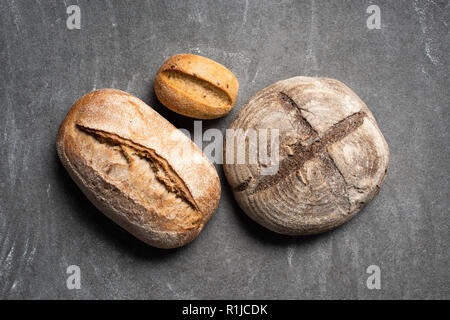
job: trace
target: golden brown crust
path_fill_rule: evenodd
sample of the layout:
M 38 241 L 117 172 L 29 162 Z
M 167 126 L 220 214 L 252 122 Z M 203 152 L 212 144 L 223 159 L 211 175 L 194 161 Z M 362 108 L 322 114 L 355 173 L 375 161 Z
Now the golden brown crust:
M 234 195 L 241 208 L 253 219 L 270 230 L 289 235 L 299 235 L 320 233 L 337 227 L 357 214 L 379 191 L 387 173 L 389 158 L 388 146 L 371 112 L 360 98 L 349 88 L 337 80 L 324 78 L 294 77 L 274 84 L 260 91 L 244 105 L 231 125 L 230 129 L 249 129 L 267 128 L 279 130 L 280 159 L 278 171 L 272 175 L 261 175 L 262 163 L 224 164 L 224 171 L 227 179 L 233 189 Z M 225 150 L 230 142 L 226 141 Z
M 179 247 L 193 240 L 199 233 L 217 208 L 220 197 L 220 183 L 215 168 L 195 145 L 182 133 L 142 101 L 122 91 L 111 89 L 103 89 L 86 94 L 74 104 L 60 128 L 57 140 L 57 151 L 62 162 L 73 179 L 91 201 L 106 215 L 141 240 L 155 247 L 166 248 Z
M 161 103 L 173 111 L 189 117 L 204 119 L 213 119 L 221 117 L 230 112 L 234 106 L 237 98 L 239 86 L 238 81 L 232 72 L 222 65 L 210 59 L 201 56 L 189 54 L 180 54 L 171 57 L 162 65 L 157 74 L 154 83 L 155 92 Z

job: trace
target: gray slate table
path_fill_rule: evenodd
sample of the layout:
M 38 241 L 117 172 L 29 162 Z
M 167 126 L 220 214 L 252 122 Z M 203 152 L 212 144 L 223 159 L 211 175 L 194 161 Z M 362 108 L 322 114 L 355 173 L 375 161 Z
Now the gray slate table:
M 0 125 L 1 131 L 0 192 L 0 298 L 82 298 L 177 298 L 450 298 L 449 263 L 449 1 L 258 1 L 74 1 L 1 0 L 0 5 Z M 223 188 L 220 206 L 206 228 L 192 244 L 176 250 L 166 251 L 146 246 L 109 221 L 88 201 L 72 181 L 56 157 L 55 142 L 58 127 L 74 101 L 91 90 L 107 87 L 122 89 L 140 97 L 178 127 L 193 130 L 193 121 L 167 110 L 157 101 L 153 89 L 153 78 L 160 65 L 171 55 L 184 51 L 209 57 L 229 67 L 240 80 L 240 92 L 236 108 L 226 118 L 202 123 L 203 129 L 218 128 L 224 132 L 239 109 L 254 93 L 276 81 L 298 75 L 331 77 L 341 80 L 359 94 L 373 112 L 391 149 L 390 170 L 380 194 L 355 218 L 335 231 L 312 237 L 286 237 L 269 232 L 253 222 L 239 209 L 227 185 L 221 165 L 217 165 Z M 371 265 L 379 266 L 381 273 L 381 289 L 368 289 L 366 269 Z M 80 30 L 67 28 L 67 6 L 77 4 L 81 13 Z M 81 289 L 69 290 L 66 285 L 69 265 L 80 266 Z M 381 29 L 369 29 L 367 8 L 374 3 L 380 8 Z

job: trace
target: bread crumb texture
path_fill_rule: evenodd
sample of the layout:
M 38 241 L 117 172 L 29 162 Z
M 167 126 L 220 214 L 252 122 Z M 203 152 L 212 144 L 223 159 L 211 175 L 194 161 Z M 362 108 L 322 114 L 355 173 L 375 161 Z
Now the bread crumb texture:
M 118 136 L 77 125 L 76 138 L 80 143 L 80 148 L 86 161 L 91 164 L 92 169 L 96 171 L 110 183 L 126 193 L 134 200 L 145 206 L 152 215 L 143 215 L 138 222 L 151 225 L 155 222 L 164 226 L 165 231 L 176 231 L 194 229 L 201 223 L 202 215 L 189 191 L 178 176 L 170 167 L 167 161 L 157 155 L 155 151 L 141 146 Z M 132 216 L 128 218 L 136 218 Z

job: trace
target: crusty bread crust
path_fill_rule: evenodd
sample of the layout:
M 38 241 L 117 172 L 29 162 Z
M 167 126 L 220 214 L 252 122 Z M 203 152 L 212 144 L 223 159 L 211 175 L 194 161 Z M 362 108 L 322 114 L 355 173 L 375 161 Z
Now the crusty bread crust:
M 348 87 L 340 81 L 328 78 L 296 77 L 277 82 L 255 94 L 240 110 L 229 129 L 241 129 L 241 136 L 248 129 L 266 128 L 279 130 L 279 168 L 275 175 L 261 175 L 262 164 L 244 164 L 224 163 L 224 172 L 239 205 L 247 215 L 260 224 L 275 232 L 290 235 L 304 235 L 321 233 L 335 228 L 355 216 L 379 191 L 387 173 L 389 162 L 389 149 L 372 113 L 361 99 Z M 223 150 L 227 151 L 227 145 L 231 145 L 231 141 L 226 141 Z M 247 150 L 248 146 L 239 146 L 243 150 Z
M 222 65 L 210 59 L 201 56 L 189 54 L 180 54 L 171 57 L 162 65 L 156 76 L 154 83 L 155 92 L 161 103 L 173 111 L 186 116 L 201 119 L 213 119 L 222 117 L 229 113 L 235 105 L 239 89 L 239 85 L 238 81 L 232 72 Z
M 57 140 L 57 151 L 62 163 L 76 183 L 92 203 L 107 216 L 139 239 L 153 246 L 161 248 L 174 248 L 187 244 L 197 236 L 218 206 L 221 190 L 219 178 L 214 167 L 192 141 L 150 107 L 136 97 L 119 90 L 105 89 L 89 93 L 77 101 L 71 109 L 60 127 Z

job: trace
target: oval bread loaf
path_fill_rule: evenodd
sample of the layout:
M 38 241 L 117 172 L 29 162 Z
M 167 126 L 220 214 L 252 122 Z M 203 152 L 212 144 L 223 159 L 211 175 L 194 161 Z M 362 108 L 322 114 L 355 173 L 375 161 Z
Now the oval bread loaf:
M 165 106 L 175 112 L 189 117 L 201 119 L 213 119 L 222 117 L 230 112 L 234 106 L 237 98 L 239 86 L 238 81 L 231 71 L 222 65 L 210 59 L 201 56 L 189 54 L 180 54 L 171 57 L 162 65 L 157 74 L 154 83 L 155 92 L 160 102 Z
M 238 132 L 237 137 L 247 145 L 236 147 L 242 150 L 250 150 L 250 140 L 242 136 L 249 130 L 262 129 L 272 129 L 279 130 L 279 147 L 271 152 L 280 152 L 277 170 L 270 174 L 262 174 L 266 164 L 259 160 L 252 164 L 246 159 L 245 163 L 230 163 L 228 155 L 223 155 L 227 162 L 224 166 L 225 175 L 233 189 L 234 196 L 244 212 L 257 222 L 275 232 L 291 235 L 300 235 L 320 233 L 337 227 L 356 215 L 364 205 L 371 201 L 380 189 L 387 172 L 389 159 L 389 149 L 372 113 L 358 96 L 344 84 L 334 79 L 322 78 L 294 77 L 274 84 L 258 92 L 240 111 L 230 127 Z M 227 139 L 224 151 L 230 148 L 232 142 Z M 262 149 L 271 149 L 264 145 Z
M 190 139 L 142 101 L 128 93 L 111 89 L 104 89 L 89 93 L 77 101 L 70 110 L 60 128 L 57 140 L 57 150 L 62 163 L 76 183 L 92 203 L 107 216 L 136 237 L 150 245 L 161 248 L 172 248 L 185 245 L 196 237 L 217 208 L 221 190 L 218 176 L 214 167 Z

